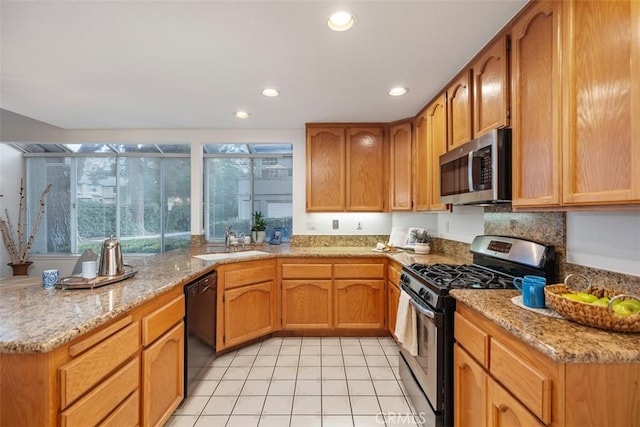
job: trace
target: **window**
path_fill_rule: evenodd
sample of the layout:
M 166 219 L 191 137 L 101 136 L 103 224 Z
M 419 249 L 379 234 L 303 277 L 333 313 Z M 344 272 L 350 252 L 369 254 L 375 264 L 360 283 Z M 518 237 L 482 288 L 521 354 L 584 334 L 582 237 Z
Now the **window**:
M 249 235 L 251 229 L 252 212 L 261 211 L 267 221 L 266 235 L 270 236 L 274 227 L 283 229 L 281 239 L 282 243 L 290 241 L 292 225 L 292 145 L 286 144 L 205 144 L 205 206 L 206 238 L 210 241 L 224 241 L 225 230 L 230 226 L 238 233 Z
M 66 149 L 55 153 L 26 155 L 27 181 L 28 229 L 32 228 L 36 218 L 41 190 L 50 182 L 53 186 L 47 197 L 45 213 L 31 253 L 80 253 L 90 248 L 99 253 L 103 240 L 112 235 L 119 239 L 124 253 L 156 253 L 190 245 L 190 163 L 188 145 L 139 144 L 135 145 L 74 145 L 62 145 Z M 188 152 L 183 155 L 185 146 Z M 177 151 L 171 147 L 180 147 Z

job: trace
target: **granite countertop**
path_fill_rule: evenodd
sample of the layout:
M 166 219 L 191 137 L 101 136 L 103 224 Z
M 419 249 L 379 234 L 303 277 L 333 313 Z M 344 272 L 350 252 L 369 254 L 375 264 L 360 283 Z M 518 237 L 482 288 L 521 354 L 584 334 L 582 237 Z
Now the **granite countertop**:
M 640 363 L 640 334 L 611 332 L 581 325 L 572 321 L 545 316 L 519 307 L 512 303 L 511 299 L 520 293 L 515 290 L 453 290 L 449 292 L 460 302 L 465 304 L 505 329 L 509 332 L 555 361 L 567 363 Z
M 178 286 L 182 286 L 214 269 L 218 265 L 235 262 L 276 257 L 363 257 L 389 257 L 403 264 L 418 262 L 423 263 L 463 263 L 460 259 L 440 254 L 426 255 L 416 255 L 411 252 L 387 253 L 375 253 L 370 248 L 354 247 L 291 247 L 287 245 L 273 246 L 265 245 L 246 249 L 261 250 L 267 254 L 215 261 L 206 261 L 192 256 L 223 250 L 219 247 L 203 246 L 146 257 L 134 267 L 139 271 L 133 278 L 91 290 L 74 290 L 42 289 L 39 277 L 15 278 L 0 278 L 0 353 L 16 353 L 47 352 L 96 327 Z

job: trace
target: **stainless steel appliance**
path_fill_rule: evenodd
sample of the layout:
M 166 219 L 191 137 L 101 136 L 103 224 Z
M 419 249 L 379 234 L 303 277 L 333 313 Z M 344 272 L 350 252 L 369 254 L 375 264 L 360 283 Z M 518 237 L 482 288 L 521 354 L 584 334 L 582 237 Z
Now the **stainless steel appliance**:
M 494 129 L 471 141 L 440 156 L 440 179 L 441 185 L 440 202 L 457 205 L 466 204 L 481 204 L 508 203 L 511 199 L 511 129 Z
M 98 270 L 98 275 L 103 276 L 116 276 L 124 274 L 124 266 L 121 248 L 120 244 L 114 236 L 111 236 L 103 242 L 103 245 Z
M 213 272 L 184 287 L 186 308 L 185 317 L 185 349 L 184 394 L 185 398 L 191 394 L 191 389 L 200 371 L 209 365 L 215 356 L 216 330 L 216 303 L 217 272 Z
M 473 289 L 484 290 L 513 288 L 513 278 L 531 274 L 545 276 L 548 283 L 556 280 L 557 275 L 554 248 L 531 241 L 503 236 L 484 235 L 475 237 L 470 249 L 473 255 L 473 265 L 459 265 L 437 264 L 432 265 L 414 264 L 403 267 L 401 278 L 401 288 L 411 296 L 410 302 L 417 314 L 418 355 L 414 356 L 401 346 L 400 369 L 401 380 L 411 399 L 418 419 L 428 426 L 448 426 L 453 424 L 453 356 L 455 300 L 449 294 L 450 289 Z

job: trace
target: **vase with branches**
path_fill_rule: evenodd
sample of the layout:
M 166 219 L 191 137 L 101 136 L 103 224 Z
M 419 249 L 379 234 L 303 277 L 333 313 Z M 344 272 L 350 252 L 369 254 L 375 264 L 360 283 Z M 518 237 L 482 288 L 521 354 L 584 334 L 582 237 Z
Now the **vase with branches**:
M 26 219 L 25 191 L 22 178 L 21 180 L 20 187 L 17 226 L 14 233 L 14 227 L 10 217 L 8 209 L 5 209 L 5 217 L 0 219 L 0 231 L 2 235 L 3 242 L 9 254 L 11 261 L 10 266 L 29 265 L 28 256 L 33 244 L 34 239 L 41 222 L 45 208 L 45 202 L 47 194 L 51 189 L 52 185 L 48 184 L 42 192 L 40 197 L 38 214 L 28 239 L 25 240 L 25 231 L 24 231 Z M 27 269 L 23 269 L 24 275 Z M 13 269 L 15 274 L 16 268 Z

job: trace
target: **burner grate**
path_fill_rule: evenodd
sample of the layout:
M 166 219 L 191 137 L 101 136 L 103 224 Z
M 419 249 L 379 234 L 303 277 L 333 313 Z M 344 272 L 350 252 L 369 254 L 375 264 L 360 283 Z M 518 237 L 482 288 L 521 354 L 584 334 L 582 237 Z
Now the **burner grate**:
M 471 265 L 460 265 L 438 264 L 431 265 L 417 264 L 413 264 L 409 268 L 415 272 L 420 277 L 440 288 L 447 289 L 508 289 L 513 288 L 512 277 L 479 266 Z

